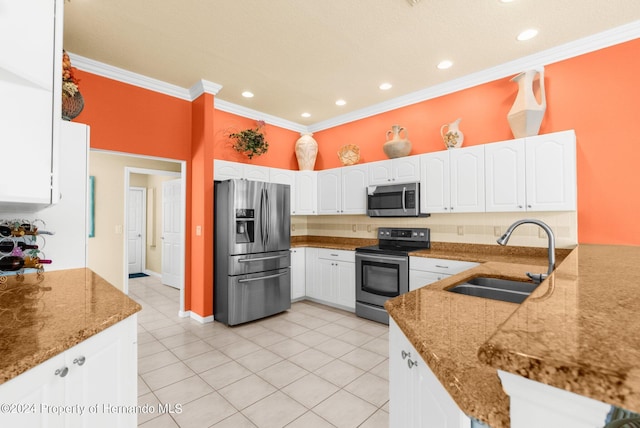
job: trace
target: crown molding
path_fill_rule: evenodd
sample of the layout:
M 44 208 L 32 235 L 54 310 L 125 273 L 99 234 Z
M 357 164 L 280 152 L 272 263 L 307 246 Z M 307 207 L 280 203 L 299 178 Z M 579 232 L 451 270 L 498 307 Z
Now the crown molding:
M 514 75 L 528 69 L 537 68 L 574 57 L 635 39 L 640 37 L 640 20 L 625 25 L 571 42 L 487 69 L 436 85 L 402 96 L 320 122 L 308 126 L 308 132 L 316 132 L 407 106 L 500 79 Z
M 536 68 L 632 40 L 640 37 L 640 19 L 633 22 L 534 54 L 433 86 L 399 97 L 307 126 L 225 101 L 216 97 L 214 101 L 215 107 L 222 111 L 257 120 L 263 120 L 270 124 L 298 132 L 316 132 L 393 110 L 510 76 L 531 68 Z M 203 93 L 217 94 L 222 86 L 212 82 L 201 80 L 188 89 L 112 66 L 68 52 L 75 67 L 94 74 L 189 101 L 193 101 Z

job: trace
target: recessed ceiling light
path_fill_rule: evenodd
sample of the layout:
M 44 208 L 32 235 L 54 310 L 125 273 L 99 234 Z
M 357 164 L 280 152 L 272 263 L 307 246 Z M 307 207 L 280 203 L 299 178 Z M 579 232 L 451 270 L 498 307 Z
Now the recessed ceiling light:
M 339 106 L 344 106 L 346 103 L 346 101 L 342 99 L 340 99 L 336 101 L 335 104 Z
M 307 118 L 311 117 L 311 114 L 307 112 L 305 112 L 301 114 L 302 117 Z
M 519 34 L 517 37 L 517 40 L 522 41 L 530 40 L 531 39 L 537 36 L 538 32 L 538 30 L 534 29 L 527 29 Z
M 242 91 L 242 96 L 246 98 L 250 98 L 254 97 L 254 94 L 252 92 L 248 91 L 244 91 L 243 93 Z
M 383 90 L 387 90 L 391 88 L 393 86 L 389 83 L 382 83 L 379 87 L 379 89 Z
M 513 0 L 500 0 L 501 3 L 509 3 L 515 1 Z
M 438 69 L 446 69 L 450 68 L 453 64 L 451 61 L 447 60 L 442 60 L 437 66 Z

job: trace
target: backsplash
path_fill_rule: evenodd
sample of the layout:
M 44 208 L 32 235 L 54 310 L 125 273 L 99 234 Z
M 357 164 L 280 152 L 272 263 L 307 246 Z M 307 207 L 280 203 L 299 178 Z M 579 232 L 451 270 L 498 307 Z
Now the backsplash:
M 319 236 L 333 236 L 349 238 L 377 238 L 377 228 L 382 227 L 426 227 L 431 229 L 431 241 L 443 242 L 485 244 L 495 244 L 497 240 L 514 221 L 524 218 L 535 218 L 548 224 L 554 232 L 557 248 L 573 248 L 578 244 L 577 229 L 577 212 L 537 212 L 535 213 L 474 213 L 434 214 L 430 217 L 412 218 L 373 218 L 363 215 L 309 216 L 291 216 L 292 236 L 314 235 Z M 527 224 L 516 228 L 508 245 L 520 246 L 547 247 L 547 236 L 541 228 Z

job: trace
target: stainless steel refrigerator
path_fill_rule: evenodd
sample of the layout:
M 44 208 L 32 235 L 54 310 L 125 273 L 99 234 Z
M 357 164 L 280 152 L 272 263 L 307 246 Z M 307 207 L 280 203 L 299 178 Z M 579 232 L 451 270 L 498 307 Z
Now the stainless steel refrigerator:
M 234 179 L 214 183 L 214 227 L 215 231 L 214 262 L 214 319 L 229 325 L 236 325 L 268 316 L 287 310 L 291 307 L 290 244 L 290 189 L 288 185 Z

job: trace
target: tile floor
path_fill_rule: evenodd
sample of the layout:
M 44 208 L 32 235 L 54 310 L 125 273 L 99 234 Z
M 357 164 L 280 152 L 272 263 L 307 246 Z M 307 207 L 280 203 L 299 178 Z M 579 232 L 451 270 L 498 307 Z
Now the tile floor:
M 359 318 L 351 313 L 306 301 L 294 303 L 289 311 L 258 321 L 230 328 L 216 322 L 203 325 L 191 319 L 178 317 L 178 291 L 161 284 L 158 278 L 150 277 L 129 280 L 130 296 L 144 307 L 138 314 L 138 404 L 181 404 L 182 413 L 138 414 L 139 427 L 175 427 L 188 428 L 223 427 L 296 428 L 337 427 L 388 428 L 388 326 Z

